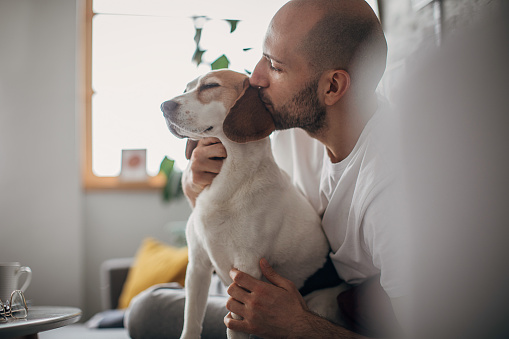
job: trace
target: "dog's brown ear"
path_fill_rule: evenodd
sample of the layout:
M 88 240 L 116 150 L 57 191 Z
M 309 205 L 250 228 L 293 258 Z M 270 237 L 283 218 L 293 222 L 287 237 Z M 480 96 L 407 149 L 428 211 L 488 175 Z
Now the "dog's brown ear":
M 198 141 L 190 139 L 187 139 L 186 147 L 185 152 L 187 161 L 188 160 L 190 160 L 193 150 L 197 147 L 198 143 Z
M 249 85 L 249 78 L 244 81 L 244 87 L 240 96 L 230 110 L 223 123 L 223 130 L 226 136 L 231 140 L 238 143 L 245 143 L 262 139 L 270 135 L 275 129 L 273 118 L 259 97 L 257 89 Z

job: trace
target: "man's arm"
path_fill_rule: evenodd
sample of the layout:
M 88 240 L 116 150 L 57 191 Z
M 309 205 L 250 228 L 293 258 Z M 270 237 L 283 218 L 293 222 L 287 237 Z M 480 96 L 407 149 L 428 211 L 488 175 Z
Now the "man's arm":
M 223 161 L 227 156 L 225 148 L 217 138 L 204 138 L 199 141 L 196 147 L 192 152 L 188 166 L 183 174 L 182 181 L 183 191 L 186 196 L 193 207 L 195 206 L 196 199 L 203 189 L 208 186 L 220 171 Z
M 277 274 L 265 259 L 261 259 L 260 266 L 263 274 L 270 283 L 260 281 L 245 273 L 234 269 L 230 272 L 233 282 L 228 289 L 230 296 L 226 306 L 232 312 L 242 317 L 242 320 L 233 319 L 229 313 L 225 318 L 225 324 L 230 329 L 253 334 L 266 338 L 365 338 L 334 324 L 309 311 L 304 300 L 293 283 Z

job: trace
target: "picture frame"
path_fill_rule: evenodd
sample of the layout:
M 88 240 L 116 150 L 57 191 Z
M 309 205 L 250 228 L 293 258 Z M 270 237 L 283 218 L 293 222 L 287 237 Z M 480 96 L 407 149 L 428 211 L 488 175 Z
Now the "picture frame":
M 121 167 L 121 171 L 119 179 L 125 182 L 136 182 L 143 181 L 147 180 L 148 176 L 146 169 L 146 149 L 122 149 Z

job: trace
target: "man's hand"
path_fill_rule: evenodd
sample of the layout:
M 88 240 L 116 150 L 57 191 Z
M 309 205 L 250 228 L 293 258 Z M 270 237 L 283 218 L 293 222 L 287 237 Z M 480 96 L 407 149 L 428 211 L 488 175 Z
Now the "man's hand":
M 294 284 L 276 273 L 265 259 L 261 259 L 260 266 L 263 274 L 270 283 L 266 283 L 236 269 L 232 269 L 229 273 L 234 282 L 228 288 L 229 299 L 226 306 L 229 311 L 242 317 L 242 320 L 233 319 L 231 313 L 224 317 L 224 322 L 229 329 L 252 334 L 266 338 L 328 338 L 359 339 L 364 337 L 334 324 L 327 320 L 309 311 L 304 300 Z
M 276 273 L 265 259 L 261 259 L 260 266 L 263 274 L 272 284 L 264 282 L 236 269 L 232 269 L 229 273 L 234 282 L 228 287 L 228 294 L 231 296 L 227 302 L 226 307 L 232 312 L 242 317 L 242 320 L 233 319 L 230 313 L 225 317 L 225 323 L 227 327 L 233 330 L 244 332 L 267 338 L 275 338 L 286 337 L 302 325 L 309 313 L 305 302 L 294 284 Z
M 227 156 L 225 148 L 217 138 L 204 138 L 199 141 L 196 147 L 192 152 L 189 164 L 183 175 L 182 185 L 184 194 L 185 194 L 194 208 L 196 199 L 203 189 L 208 186 L 220 171 L 224 160 Z

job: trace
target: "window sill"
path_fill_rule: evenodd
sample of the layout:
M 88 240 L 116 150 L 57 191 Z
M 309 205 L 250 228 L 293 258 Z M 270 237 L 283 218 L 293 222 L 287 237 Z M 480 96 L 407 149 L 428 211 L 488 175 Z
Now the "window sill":
M 163 174 L 159 174 L 155 176 L 149 176 L 146 180 L 142 181 L 130 182 L 123 181 L 120 177 L 99 177 L 92 174 L 84 175 L 83 185 L 85 190 L 160 190 L 166 183 L 166 176 Z

